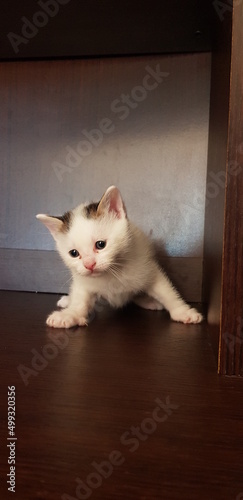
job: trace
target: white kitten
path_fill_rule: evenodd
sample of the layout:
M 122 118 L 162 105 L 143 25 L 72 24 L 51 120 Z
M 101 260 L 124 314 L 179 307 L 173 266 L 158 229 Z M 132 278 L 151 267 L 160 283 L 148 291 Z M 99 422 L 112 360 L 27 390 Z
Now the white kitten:
M 136 227 L 128 220 L 125 207 L 119 191 L 116 187 L 110 186 L 98 203 L 93 203 L 88 205 L 82 204 L 72 211 L 65 213 L 63 217 L 56 217 L 40 214 L 36 217 L 47 226 L 56 242 L 57 249 L 65 263 L 71 271 L 73 279 L 69 296 L 62 297 L 56 304 L 64 310 L 55 311 L 48 316 L 47 325 L 57 328 L 62 327 L 68 328 L 77 325 L 86 325 L 88 321 L 88 316 L 94 307 L 97 299 L 105 299 L 115 308 L 121 307 L 130 301 L 134 302 L 144 308 L 156 310 L 166 308 L 173 320 L 185 323 L 198 323 L 202 321 L 203 317 L 196 309 L 192 308 L 184 302 L 156 261 L 151 243 L 144 233 Z

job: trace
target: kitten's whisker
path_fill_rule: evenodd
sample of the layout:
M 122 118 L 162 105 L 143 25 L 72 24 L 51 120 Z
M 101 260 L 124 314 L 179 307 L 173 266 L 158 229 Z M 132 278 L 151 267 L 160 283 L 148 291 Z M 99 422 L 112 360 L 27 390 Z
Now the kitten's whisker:
M 61 290 L 72 280 L 72 276 L 70 277 L 69 278 L 63 285 L 62 284 Z
M 119 272 L 113 267 L 115 266 L 110 266 L 108 269 L 114 277 L 122 283 L 123 283 L 123 282 L 120 275 L 119 276 Z
M 116 264 L 111 264 L 109 268 L 110 271 L 113 276 L 125 287 L 126 285 L 127 280 L 120 276 L 119 272 L 120 271 L 116 269 Z

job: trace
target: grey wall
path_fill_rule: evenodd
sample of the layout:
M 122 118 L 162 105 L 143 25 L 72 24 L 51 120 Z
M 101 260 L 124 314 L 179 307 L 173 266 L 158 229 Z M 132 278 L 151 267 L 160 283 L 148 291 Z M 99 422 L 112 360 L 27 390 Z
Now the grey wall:
M 1 180 L 0 195 L 1 211 L 0 248 L 5 249 L 54 250 L 54 244 L 48 232 L 35 218 L 35 213 L 44 212 L 58 215 L 83 201 L 98 200 L 109 184 L 116 184 L 121 190 L 125 200 L 130 218 L 162 245 L 162 254 L 171 257 L 197 258 L 201 262 L 203 255 L 204 203 L 205 198 L 211 54 L 194 54 L 190 55 L 155 56 L 82 60 L 21 62 L 1 63 L 0 91 L 1 99 Z M 47 291 L 51 289 L 43 270 L 39 277 L 39 288 Z M 98 128 L 99 144 L 92 144 L 97 135 L 85 137 L 84 130 L 89 132 Z M 2 270 L 2 287 L 7 288 L 6 269 Z M 158 71 L 157 81 L 151 74 L 157 67 Z M 199 265 L 198 283 L 200 288 L 201 270 Z M 9 287 L 14 288 L 14 279 L 10 278 Z M 129 96 L 129 104 L 121 103 Z M 25 278 L 25 290 L 29 286 Z M 76 155 L 67 155 L 75 150 Z M 144 86 L 155 87 L 146 90 Z

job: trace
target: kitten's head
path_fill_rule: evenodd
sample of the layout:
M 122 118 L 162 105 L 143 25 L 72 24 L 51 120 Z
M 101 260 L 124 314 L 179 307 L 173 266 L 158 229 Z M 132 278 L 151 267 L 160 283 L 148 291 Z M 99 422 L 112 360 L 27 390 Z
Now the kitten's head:
M 36 216 L 48 228 L 56 242 L 57 248 L 66 265 L 74 272 L 86 276 L 90 275 L 94 277 L 113 268 L 117 263 L 121 257 L 125 254 L 129 244 L 129 226 L 125 207 L 119 191 L 115 186 L 110 186 L 101 199 L 99 203 L 83 204 L 71 211 L 66 213 L 61 217 L 57 217 L 40 214 Z

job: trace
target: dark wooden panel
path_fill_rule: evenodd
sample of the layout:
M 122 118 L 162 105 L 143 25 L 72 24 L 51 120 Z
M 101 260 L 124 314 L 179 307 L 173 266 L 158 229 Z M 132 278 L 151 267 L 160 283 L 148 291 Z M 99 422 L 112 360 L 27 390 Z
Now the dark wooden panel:
M 225 13 L 222 19 L 215 11 L 211 79 L 211 88 L 208 157 L 206 188 L 205 213 L 204 246 L 203 283 L 202 297 L 207 306 L 207 320 L 213 326 L 210 330 L 211 339 L 217 360 L 219 355 L 220 325 L 222 285 L 222 262 L 225 195 L 225 186 L 227 155 L 229 116 L 230 78 L 231 54 L 231 37 L 232 9 L 218 10 Z
M 221 373 L 231 375 L 243 375 L 243 249 L 243 57 L 243 38 L 242 34 L 243 18 L 243 4 L 236 2 L 233 15 L 232 55 L 231 70 L 231 88 L 229 121 L 230 125 L 229 130 L 227 167 L 227 177 L 225 207 L 224 243 L 223 256 L 222 295 L 220 356 L 219 365 Z
M 221 296 L 222 257 L 223 243 L 224 209 L 225 197 L 225 185 L 227 154 L 230 86 L 231 44 L 231 14 L 229 11 L 222 22 L 215 12 L 214 49 L 212 55 L 211 93 L 210 106 L 208 157 L 206 188 L 205 219 L 204 242 L 204 268 L 203 295 L 204 299 L 208 304 L 208 321 L 213 324 L 219 324 L 220 320 Z
M 217 16 L 215 26 L 215 48 L 212 59 L 212 81 L 209 138 L 208 171 L 206 191 L 210 194 L 210 200 L 206 200 L 205 233 L 204 258 L 204 297 L 208 297 L 208 320 L 212 323 L 220 324 L 219 355 L 218 364 L 219 373 L 230 375 L 243 375 L 242 333 L 243 329 L 242 325 L 243 311 L 242 307 L 243 285 L 243 165 L 243 107 L 242 103 L 243 87 L 243 64 L 242 60 L 243 44 L 242 30 L 243 16 L 243 4 L 236 2 L 233 13 L 233 22 L 231 8 L 226 9 L 223 18 Z
M 0 249 L 0 289 L 5 290 L 14 290 L 57 293 L 67 293 L 69 288 L 70 278 L 70 274 L 62 262 L 57 252 L 54 251 L 36 250 Z M 185 299 L 190 302 L 201 302 L 202 258 L 160 257 L 161 264 L 168 273 L 173 282 L 178 288 Z
M 0 58 L 10 58 L 63 57 L 159 53 L 170 52 L 189 52 L 210 50 L 210 19 L 213 8 L 211 0 L 187 0 L 182 2 L 178 0 L 151 0 L 149 4 L 144 0 L 116 0 L 41 0 L 37 1 L 29 0 L 20 1 L 12 0 L 5 2 L 1 0 L 0 38 Z
M 0 296 L 1 329 L 0 342 L 0 413 L 1 417 L 0 436 L 1 447 L 0 462 L 1 473 L 0 494 L 2 500 L 72 500 L 86 498 L 84 492 L 76 494 L 77 478 L 85 483 L 93 481 L 89 498 L 103 500 L 241 500 L 243 491 L 242 460 L 243 380 L 218 376 L 208 334 L 208 324 L 186 325 L 172 323 L 165 313 L 156 313 L 130 307 L 122 311 L 101 310 L 87 328 L 54 331 L 44 325 L 45 316 L 54 306 L 58 297 L 46 294 L 2 292 Z M 16 494 L 7 491 L 8 456 L 7 441 L 7 387 L 14 385 L 16 389 Z M 92 464 L 107 461 L 115 449 L 125 459 L 111 469 L 109 477 L 89 475 L 97 471 Z M 165 409 L 158 409 L 158 398 Z

